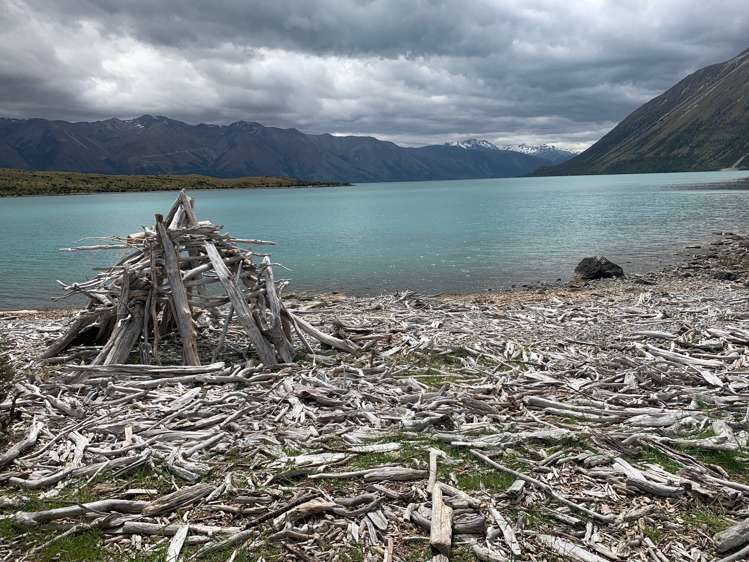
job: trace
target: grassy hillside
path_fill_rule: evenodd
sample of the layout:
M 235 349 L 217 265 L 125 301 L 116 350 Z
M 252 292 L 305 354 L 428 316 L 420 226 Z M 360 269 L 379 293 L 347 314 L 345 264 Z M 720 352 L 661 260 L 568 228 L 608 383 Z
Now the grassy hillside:
M 563 164 L 538 170 L 532 175 L 561 175 L 701 171 L 719 170 L 728 168 L 749 169 L 749 49 L 729 61 L 704 68 L 688 76 L 666 92 L 640 107 L 589 149 Z
M 198 175 L 108 175 L 65 172 L 42 172 L 0 168 L 0 196 L 58 195 L 92 193 L 128 192 L 171 191 L 182 189 L 239 189 L 269 187 L 274 188 L 290 188 L 295 187 L 347 185 L 336 182 L 313 182 L 285 177 L 244 177 L 224 179 Z

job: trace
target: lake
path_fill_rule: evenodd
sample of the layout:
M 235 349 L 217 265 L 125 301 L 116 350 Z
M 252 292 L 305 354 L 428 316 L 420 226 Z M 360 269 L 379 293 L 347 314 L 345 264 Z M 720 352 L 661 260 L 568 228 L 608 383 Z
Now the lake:
M 689 243 L 704 241 L 715 230 L 746 229 L 749 191 L 737 188 L 736 179 L 749 177 L 749 172 L 690 173 L 496 179 L 365 184 L 352 187 L 264 190 L 194 191 L 197 215 L 221 225 L 235 236 L 274 240 L 273 259 L 289 269 L 276 268 L 276 276 L 291 280 L 290 290 L 321 291 L 337 290 L 361 295 L 411 289 L 427 293 L 484 291 L 524 283 L 569 278 L 577 262 L 584 256 L 603 254 L 632 273 L 652 269 L 673 261 L 673 252 Z M 0 199 L 0 309 L 65 306 L 71 301 L 52 303 L 49 298 L 61 294 L 55 279 L 71 282 L 90 278 L 94 268 L 110 265 L 119 252 L 59 252 L 60 247 L 103 243 L 95 237 L 126 235 L 152 223 L 154 212 L 166 213 L 174 197 L 174 193 L 135 193 Z

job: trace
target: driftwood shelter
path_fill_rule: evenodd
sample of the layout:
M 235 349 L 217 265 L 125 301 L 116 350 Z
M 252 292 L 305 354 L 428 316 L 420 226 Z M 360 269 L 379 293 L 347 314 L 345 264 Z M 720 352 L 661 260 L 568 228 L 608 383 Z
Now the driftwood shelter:
M 75 344 L 88 343 L 103 346 L 90 365 L 114 365 L 127 363 L 131 355 L 138 351 L 141 364 L 160 364 L 159 342 L 166 336 L 178 334 L 182 352 L 182 364 L 193 367 L 201 364 L 199 317 L 207 314 L 223 323 L 220 339 L 205 346 L 214 360 L 221 352 L 229 324 L 234 321 L 240 324 L 259 360 L 266 366 L 292 362 L 295 356 L 294 333 L 308 350 L 306 335 L 340 351 L 357 352 L 356 343 L 325 334 L 288 310 L 280 297 L 282 287 L 274 278 L 270 255 L 253 251 L 254 246 L 274 244 L 266 241 L 235 238 L 221 231 L 221 227 L 197 218 L 193 201 L 182 190 L 166 215 L 155 214 L 155 224 L 129 236 L 119 245 L 86 246 L 67 250 L 116 249 L 130 250 L 115 264 L 88 281 L 65 286 L 66 295 L 81 294 L 88 298 L 88 303 L 61 337 L 54 341 L 42 356 L 47 359 L 59 356 Z

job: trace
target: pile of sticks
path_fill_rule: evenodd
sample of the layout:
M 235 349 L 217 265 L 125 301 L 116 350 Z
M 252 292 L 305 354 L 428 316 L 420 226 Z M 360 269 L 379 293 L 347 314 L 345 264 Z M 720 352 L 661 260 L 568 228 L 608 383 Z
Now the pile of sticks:
M 46 359 L 57 357 L 71 347 L 82 343 L 101 346 L 90 365 L 114 365 L 127 363 L 132 353 L 137 349 L 142 364 L 160 364 L 159 343 L 165 337 L 177 332 L 181 342 L 183 365 L 199 366 L 201 362 L 197 328 L 200 316 L 206 314 L 223 322 L 222 336 L 212 353 L 214 359 L 220 353 L 229 324 L 234 320 L 241 325 L 255 353 L 265 366 L 293 362 L 295 353 L 291 334 L 296 332 L 304 346 L 310 350 L 305 334 L 330 347 L 352 353 L 359 349 L 356 344 L 323 333 L 287 310 L 280 297 L 282 287 L 274 279 L 270 256 L 242 248 L 240 244 L 252 246 L 274 243 L 265 241 L 233 238 L 209 221 L 199 221 L 194 211 L 192 200 L 182 190 L 166 216 L 156 214 L 154 226 L 129 236 L 119 245 L 86 246 L 65 249 L 69 251 L 118 248 L 131 250 L 114 265 L 87 282 L 65 285 L 66 295 L 81 294 L 88 298 L 88 304 L 64 333 L 49 346 L 42 356 Z M 217 282 L 224 289 L 219 293 L 209 291 Z

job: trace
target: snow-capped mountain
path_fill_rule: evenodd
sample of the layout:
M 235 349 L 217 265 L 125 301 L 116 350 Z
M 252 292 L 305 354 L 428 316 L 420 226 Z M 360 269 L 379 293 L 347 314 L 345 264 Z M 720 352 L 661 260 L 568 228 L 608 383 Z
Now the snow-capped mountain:
M 463 140 L 447 142 L 446 145 L 453 146 L 469 150 L 499 150 L 499 148 L 494 144 L 484 139 L 471 138 Z
M 543 158 L 550 161 L 555 164 L 563 162 L 573 157 L 578 153 L 557 148 L 553 145 L 543 144 L 528 144 L 522 143 L 515 145 L 505 145 L 499 148 L 503 150 L 518 152 Z
M 449 146 L 453 146 L 469 150 L 482 150 L 505 151 L 516 152 L 540 158 L 552 164 L 557 164 L 570 159 L 577 153 L 557 148 L 553 145 L 543 144 L 524 144 L 498 146 L 488 140 L 475 138 L 457 141 L 453 141 L 446 143 Z

